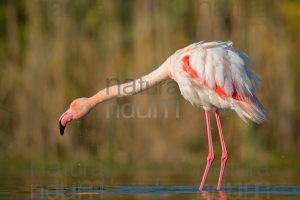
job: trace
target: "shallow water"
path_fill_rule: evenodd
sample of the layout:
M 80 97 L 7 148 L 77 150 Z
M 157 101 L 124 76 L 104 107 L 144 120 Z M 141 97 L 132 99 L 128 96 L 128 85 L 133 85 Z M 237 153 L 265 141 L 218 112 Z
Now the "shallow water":
M 116 186 L 112 187 L 104 188 L 80 187 L 76 187 L 64 188 L 63 191 L 54 189 L 48 190 L 49 194 L 53 193 L 56 194 L 62 191 L 62 194 L 85 195 L 99 195 L 104 197 L 107 196 L 119 196 L 126 195 L 130 196 L 141 195 L 172 195 L 176 196 L 193 194 L 189 196 L 195 196 L 201 195 L 205 199 L 209 199 L 213 196 L 217 196 L 221 199 L 227 199 L 229 195 L 229 197 L 234 197 L 234 196 L 242 198 L 243 197 L 247 198 L 260 197 L 280 197 L 281 199 L 286 196 L 291 196 L 300 197 L 300 186 L 226 186 L 222 188 L 222 191 L 217 191 L 214 187 L 210 186 L 205 187 L 203 192 L 198 192 L 198 187 L 194 186 Z
M 217 191 L 214 187 L 210 186 L 204 187 L 205 191 L 199 192 L 197 186 L 123 186 L 101 187 L 91 187 L 79 186 L 77 187 L 53 188 L 32 187 L 29 191 L 24 188 L 14 188 L 14 191 L 4 191 L 0 192 L 0 198 L 3 199 L 133 199 L 137 198 L 150 199 L 174 199 L 172 198 L 181 199 L 218 199 L 222 200 L 229 199 L 300 199 L 300 186 L 227 186 L 223 187 L 222 191 Z
M 123 173 L 101 172 L 101 168 L 92 172 L 89 170 L 74 171 L 64 170 L 63 174 L 49 169 L 45 171 L 25 170 L 12 173 L 0 173 L 0 199 L 221 199 L 300 199 L 300 175 L 298 171 L 281 171 L 275 170 L 253 171 L 244 173 L 228 169 L 228 173 L 224 178 L 224 183 L 221 191 L 216 190 L 216 185 L 217 172 L 212 171 L 203 192 L 198 191 L 198 184 L 201 174 L 199 170 L 193 170 L 183 173 L 172 173 L 164 171 L 159 171 L 144 172 L 140 170 L 132 172 Z

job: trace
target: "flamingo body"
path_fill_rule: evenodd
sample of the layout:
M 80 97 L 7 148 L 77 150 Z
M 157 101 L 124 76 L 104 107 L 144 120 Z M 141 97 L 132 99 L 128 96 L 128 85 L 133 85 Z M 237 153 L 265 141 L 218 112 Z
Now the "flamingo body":
M 244 120 L 250 119 L 249 120 L 259 123 L 265 120 L 265 113 L 260 103 L 257 99 L 254 93 L 259 80 L 255 73 L 247 66 L 250 60 L 247 55 L 234 49 L 231 42 L 209 42 L 207 43 L 201 42 L 190 45 L 180 50 L 175 53 L 175 63 L 171 69 L 171 77 L 178 83 L 182 96 L 192 104 L 197 107 L 202 107 L 209 110 L 232 109 L 236 111 L 239 116 Z
M 182 96 L 194 106 L 203 108 L 205 111 L 208 141 L 208 155 L 205 170 L 198 190 L 203 190 L 204 184 L 208 174 L 211 165 L 214 159 L 214 151 L 210 123 L 210 111 L 214 112 L 217 124 L 222 151 L 220 172 L 219 176 L 217 189 L 220 190 L 224 171 L 228 157 L 228 155 L 222 130 L 219 110 L 232 109 L 245 121 L 249 120 L 258 123 L 260 123 L 266 120 L 265 112 L 261 104 L 255 95 L 255 90 L 259 80 L 255 73 L 249 68 L 250 60 L 248 56 L 242 52 L 234 49 L 231 41 L 222 42 L 218 41 L 212 42 L 199 42 L 190 45 L 177 51 L 166 60 L 162 65 L 152 72 L 132 82 L 111 86 L 101 90 L 90 98 L 79 98 L 74 100 L 67 111 L 63 113 L 59 120 L 60 133 L 63 135 L 66 124 L 75 119 L 78 119 L 84 116 L 99 103 L 115 98 L 133 95 L 151 87 L 157 83 L 170 78 L 174 80 L 178 83 Z M 147 84 L 140 84 L 141 81 Z

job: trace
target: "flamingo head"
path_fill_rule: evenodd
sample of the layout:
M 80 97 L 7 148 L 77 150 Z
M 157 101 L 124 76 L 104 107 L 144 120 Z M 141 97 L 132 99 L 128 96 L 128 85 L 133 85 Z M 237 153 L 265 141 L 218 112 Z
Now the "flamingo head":
M 90 111 L 91 107 L 90 102 L 89 104 L 88 98 L 77 98 L 79 99 L 75 99 L 71 104 L 70 107 L 66 112 L 62 114 L 59 120 L 60 134 L 62 135 L 64 134 L 64 130 L 67 124 L 68 123 L 73 120 L 76 119 L 78 119 L 84 116 Z

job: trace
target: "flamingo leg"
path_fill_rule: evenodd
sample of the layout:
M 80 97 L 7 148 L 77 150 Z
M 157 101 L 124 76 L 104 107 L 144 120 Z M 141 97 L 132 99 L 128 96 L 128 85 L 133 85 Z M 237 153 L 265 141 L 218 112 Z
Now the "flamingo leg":
M 206 122 L 207 128 L 208 142 L 209 152 L 207 157 L 207 161 L 204 173 L 202 178 L 201 183 L 199 187 L 199 190 L 203 190 L 203 187 L 209 171 L 211 165 L 214 159 L 214 154 L 212 138 L 210 122 L 210 112 L 209 110 L 205 110 Z
M 215 116 L 218 128 L 219 135 L 221 144 L 222 151 L 221 162 L 221 166 L 219 176 L 217 190 L 220 190 L 221 188 L 222 180 L 224 171 L 228 157 L 227 151 L 223 135 L 221 124 L 219 113 L 218 111 L 215 111 Z

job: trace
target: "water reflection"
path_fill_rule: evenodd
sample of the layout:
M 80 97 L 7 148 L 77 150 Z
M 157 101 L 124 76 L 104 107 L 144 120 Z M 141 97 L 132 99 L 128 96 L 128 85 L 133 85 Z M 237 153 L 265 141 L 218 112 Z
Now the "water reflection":
M 212 193 L 207 191 L 202 191 L 204 192 L 201 192 L 203 198 L 207 200 L 211 200 L 215 199 L 215 197 L 214 199 Z M 227 193 L 224 191 L 219 191 L 218 194 L 218 198 L 216 199 L 223 200 L 227 200 Z
M 204 191 L 200 192 L 198 191 L 198 187 L 194 186 L 115 186 L 111 187 L 68 187 L 60 189 L 48 189 L 53 193 L 57 192 L 62 193 L 74 194 L 91 193 L 96 193 L 106 195 L 129 195 L 152 194 L 201 194 L 202 197 L 206 199 L 212 199 L 217 195 L 219 199 L 227 199 L 228 195 L 233 195 L 231 194 L 240 195 L 275 195 L 279 194 L 292 195 L 300 195 L 300 186 L 223 186 L 222 191 L 218 191 L 212 186 L 208 186 L 204 188 Z
M 215 187 L 211 186 L 206 186 L 203 191 L 199 192 L 197 186 L 163 186 L 159 185 L 147 186 L 122 186 L 100 187 L 89 187 L 85 186 L 71 187 L 61 187 L 52 185 L 51 187 L 44 187 L 36 186 L 38 187 L 20 189 L 16 188 L 14 190 L 8 189 L 4 190 L 0 188 L 0 199 L 10 199 L 10 192 L 14 191 L 14 194 L 23 197 L 20 199 L 96 199 L 102 199 L 106 198 L 111 199 L 125 199 L 146 198 L 153 197 L 151 198 L 168 199 L 174 198 L 179 199 L 200 199 L 211 200 L 216 199 L 220 200 L 235 199 L 290 199 L 291 197 L 300 198 L 300 186 L 224 186 L 222 191 L 217 191 Z

